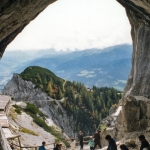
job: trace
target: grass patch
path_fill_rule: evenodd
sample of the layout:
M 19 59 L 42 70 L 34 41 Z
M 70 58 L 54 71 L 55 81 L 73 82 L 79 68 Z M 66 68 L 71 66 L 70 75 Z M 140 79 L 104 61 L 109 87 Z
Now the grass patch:
M 15 112 L 20 115 L 22 114 L 22 108 L 19 106 L 15 104 L 15 105 L 12 106 L 15 108 Z
M 9 115 L 12 119 L 12 120 L 16 122 L 17 116 L 17 114 L 16 114 L 14 109 L 12 108 L 10 108 Z
M 103 132 L 106 128 L 106 125 L 100 125 L 101 132 L 102 130 Z
M 44 120 L 45 120 L 45 115 L 40 111 L 38 107 L 37 108 L 34 104 L 30 103 L 27 103 L 27 105 L 25 109 L 25 112 L 30 115 L 34 118 L 35 117 L 39 117 Z
M 31 135 L 38 136 L 37 132 L 36 134 L 35 132 L 23 127 L 20 127 L 19 130 L 21 132 L 26 133 Z

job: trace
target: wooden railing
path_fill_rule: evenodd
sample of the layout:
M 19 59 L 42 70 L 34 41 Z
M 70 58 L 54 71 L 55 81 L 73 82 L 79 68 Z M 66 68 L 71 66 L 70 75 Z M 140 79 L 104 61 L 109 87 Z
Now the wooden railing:
M 0 140 L 1 150 L 11 150 L 11 149 L 7 140 L 5 137 L 5 136 L 2 130 L 1 125 L 0 127 Z
M 20 150 L 25 149 L 23 148 L 27 149 L 31 149 L 38 150 L 38 148 L 41 146 L 20 146 L 20 143 L 19 145 L 15 144 L 13 144 L 14 146 L 20 148 Z M 88 138 L 91 139 L 86 141 L 83 142 L 86 143 L 91 142 L 89 141 L 91 140 L 92 136 L 87 136 L 85 137 L 84 138 L 84 139 L 88 139 Z M 50 145 L 54 145 L 54 148 L 56 144 L 59 144 L 57 143 L 53 142 L 55 143 L 46 144 L 46 146 Z M 76 139 L 74 138 L 70 139 L 65 141 L 69 141 L 78 140 L 76 137 Z M 49 150 L 53 150 L 53 148 L 48 148 L 50 149 L 46 149 Z M 76 144 L 79 144 L 79 142 L 76 142 Z M 63 141 L 62 140 L 62 142 L 63 142 Z

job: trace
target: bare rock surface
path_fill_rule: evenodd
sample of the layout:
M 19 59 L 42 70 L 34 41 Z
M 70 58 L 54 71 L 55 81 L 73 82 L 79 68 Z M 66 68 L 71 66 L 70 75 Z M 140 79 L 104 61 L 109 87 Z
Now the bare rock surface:
M 146 95 L 144 94 L 149 95 L 150 89 L 150 82 L 149 78 L 150 74 L 150 50 L 149 52 L 150 46 L 150 0 L 116 0 L 119 2 L 125 7 L 127 14 L 129 20 L 131 25 L 131 34 L 133 42 L 133 46 L 132 63 L 132 67 L 128 80 L 124 93 L 125 93 L 124 98 L 125 98 L 129 95 L 141 96 Z
M 118 145 L 123 144 L 129 145 L 129 148 L 132 149 L 139 149 L 140 145 L 138 138 L 139 135 L 144 134 L 150 143 L 150 111 L 150 99 L 147 98 L 142 96 L 128 96 L 125 100 L 125 101 L 122 105 L 120 104 L 114 113 L 110 114 L 111 115 L 104 119 L 103 119 L 101 123 L 104 125 L 106 125 L 106 129 L 102 132 L 102 145 L 106 147 L 107 143 L 105 139 L 105 136 L 108 134 L 112 136 L 115 140 L 119 142 Z M 134 141 L 135 145 L 135 147 L 132 147 Z
M 4 89 L 3 93 L 7 95 L 11 95 L 16 101 L 21 101 L 38 100 L 52 100 L 46 93 L 42 92 L 40 88 L 36 88 L 36 85 L 34 84 L 30 81 L 26 81 L 21 78 L 18 74 L 14 74 L 13 77 L 9 83 L 8 81 L 8 83 L 4 88 Z
M 21 115 L 17 115 L 17 117 L 16 122 L 19 127 L 23 127 L 35 132 L 38 136 L 31 135 L 26 133 L 20 132 L 21 136 L 21 143 L 26 146 L 40 146 L 43 141 L 45 141 L 47 143 L 53 143 L 55 138 L 54 136 L 47 132 L 45 130 L 38 126 L 33 122 L 33 118 L 25 113 L 23 111 Z M 51 145 L 52 147 L 51 148 L 54 146 L 52 145 Z
M 143 131 L 147 129 L 149 127 L 150 123 L 150 99 L 144 98 L 146 97 L 138 96 L 129 96 L 125 102 L 122 113 L 123 118 L 122 119 L 122 124 L 125 128 L 126 130 L 130 132 L 137 131 Z

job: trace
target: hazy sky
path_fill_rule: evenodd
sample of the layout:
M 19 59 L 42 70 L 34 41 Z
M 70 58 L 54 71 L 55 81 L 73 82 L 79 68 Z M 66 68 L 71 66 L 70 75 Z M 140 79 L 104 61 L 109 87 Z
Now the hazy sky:
M 130 25 L 125 12 L 124 8 L 118 3 L 114 0 L 59 0 L 48 7 L 34 20 L 24 29 L 8 47 L 7 50 L 29 50 L 53 48 L 57 50 L 64 50 L 68 49 L 72 50 L 77 49 L 100 48 L 106 47 L 119 44 L 127 43 L 131 44 Z

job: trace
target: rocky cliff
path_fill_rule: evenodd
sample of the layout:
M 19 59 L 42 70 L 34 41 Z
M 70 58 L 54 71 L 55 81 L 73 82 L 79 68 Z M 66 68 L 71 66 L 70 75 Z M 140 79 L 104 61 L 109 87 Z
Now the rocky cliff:
M 131 32 L 133 43 L 132 65 L 132 67 L 128 80 L 127 84 L 124 91 L 124 98 L 123 96 L 124 103 L 122 103 L 122 110 L 120 113 L 120 122 L 119 124 L 123 127 L 126 132 L 141 131 L 146 131 L 149 126 L 149 102 L 150 94 L 149 96 L 150 90 L 150 82 L 149 78 L 150 74 L 150 50 L 149 52 L 150 46 L 150 0 L 116 0 L 119 2 L 124 6 L 132 28 L 131 27 Z
M 106 125 L 106 129 L 102 132 L 102 145 L 105 146 L 107 145 L 107 142 L 105 141 L 105 137 L 108 133 L 109 134 L 116 139 L 117 142 L 118 140 L 118 145 L 122 144 L 126 144 L 127 145 L 129 149 L 135 150 L 139 149 L 140 145 L 140 143 L 138 139 L 138 137 L 140 134 L 144 134 L 145 135 L 147 140 L 150 141 L 150 111 L 150 99 L 145 98 L 147 97 L 139 96 L 128 96 L 125 100 L 124 104 L 120 103 L 119 107 L 111 114 L 107 118 L 103 119 L 101 123 Z
M 70 137 L 74 137 L 73 126 L 74 122 L 73 124 L 72 118 L 69 118 L 66 113 L 66 111 L 62 108 L 59 100 L 55 100 L 50 97 L 45 93 L 40 90 L 42 89 L 36 88 L 35 89 L 35 85 L 32 82 L 23 80 L 18 74 L 14 74 L 13 78 L 11 80 L 5 87 L 3 93 L 7 95 L 7 94 L 12 96 L 14 100 L 19 101 L 30 102 L 36 104 L 45 115 L 47 116 L 48 120 L 52 121 L 58 126 Z
M 149 78 L 150 74 L 150 50 L 149 52 L 150 44 L 150 0 L 116 0 L 119 2 L 125 7 L 131 26 L 132 27 L 131 32 L 133 43 L 133 48 L 132 63 L 132 67 L 127 84 L 125 90 L 125 97 L 128 95 L 134 95 L 138 96 L 149 95 L 150 89 L 150 82 Z

